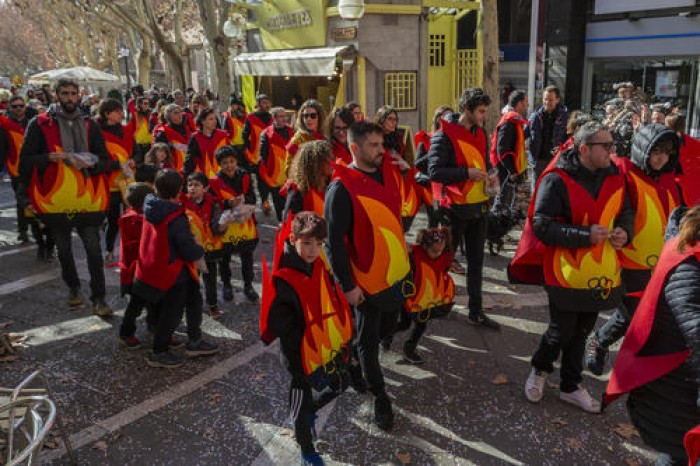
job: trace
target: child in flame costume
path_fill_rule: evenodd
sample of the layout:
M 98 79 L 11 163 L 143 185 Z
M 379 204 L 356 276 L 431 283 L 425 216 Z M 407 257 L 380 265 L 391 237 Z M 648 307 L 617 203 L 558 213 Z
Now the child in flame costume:
M 322 216 L 324 215 L 325 192 L 333 172 L 331 147 L 327 141 L 310 141 L 302 146 L 292 162 L 289 172 L 289 179 L 282 191 L 286 198 L 286 202 L 283 217 L 285 218 L 290 214 L 295 214 L 301 211 L 312 211 Z
M 296 438 L 301 450 L 303 464 L 324 464 L 315 450 L 312 439 L 315 412 L 345 390 L 350 383 L 349 367 L 353 364 L 350 347 L 353 331 L 351 310 L 341 290 L 321 257 L 322 245 L 327 235 L 327 224 L 317 213 L 303 211 L 294 216 L 290 216 L 278 233 L 275 248 L 275 258 L 271 277 L 267 272 L 267 267 L 264 261 L 264 289 L 260 320 L 262 340 L 269 345 L 277 336 L 280 340 L 282 359 L 292 378 L 290 390 L 290 414 L 294 425 Z
M 184 164 L 184 176 L 187 180 L 190 173 L 197 172 L 201 172 L 208 178 L 215 176 L 219 170 L 219 166 L 215 156 L 216 150 L 227 144 L 228 134 L 224 131 L 217 128 L 218 121 L 215 110 L 210 107 L 205 107 L 199 111 L 195 120 L 199 129 L 193 133 L 189 140 L 186 157 Z
M 243 223 L 229 223 L 223 237 L 224 247 L 222 260 L 220 264 L 220 272 L 223 283 L 223 298 L 228 301 L 233 300 L 233 289 L 231 283 L 231 275 L 230 262 L 231 254 L 236 253 L 240 255 L 242 276 L 244 283 L 244 294 L 249 301 L 254 303 L 258 301 L 259 297 L 252 284 L 254 279 L 253 262 L 253 252 L 259 241 L 255 218 L 253 214 Z M 256 198 L 251 182 L 251 175 L 239 167 L 239 156 L 234 148 L 230 146 L 223 146 L 216 151 L 216 157 L 221 169 L 216 176 L 210 179 L 210 186 L 211 190 L 223 209 L 229 209 L 234 210 L 243 204 L 256 205 Z
M 663 246 L 665 230 L 671 213 L 680 203 L 680 193 L 675 180 L 675 171 L 678 160 L 679 141 L 675 133 L 664 125 L 656 123 L 644 126 L 632 139 L 631 158 L 615 158 L 614 160 L 620 170 L 625 176 L 631 203 L 635 211 L 634 228 L 634 236 L 631 242 L 622 249 L 622 277 L 627 295 L 624 299 L 624 306 L 619 307 L 608 321 L 589 339 L 586 354 L 586 365 L 591 372 L 597 375 L 602 375 L 608 351 L 608 347 L 623 337 L 639 302 L 637 295 L 646 288 Z
M 416 350 L 420 338 L 426 330 L 428 322 L 435 318 L 443 317 L 448 314 L 454 305 L 455 285 L 449 273 L 450 265 L 454 257 L 449 228 L 445 227 L 432 228 L 420 230 L 417 235 L 417 244 L 411 247 L 410 256 L 413 275 L 416 288 L 415 294 L 406 299 L 397 330 L 408 330 L 412 321 L 414 325 L 411 335 L 405 342 L 403 348 L 404 358 L 409 362 L 415 364 L 422 364 L 422 359 Z
M 287 180 L 287 173 L 285 169 L 286 159 L 286 145 L 291 139 L 294 133 L 292 126 L 288 124 L 286 112 L 283 107 L 275 107 L 270 112 L 272 116 L 272 124 L 266 127 L 261 134 L 259 148 L 260 155 L 259 178 L 259 190 L 264 208 L 268 199 L 268 192 L 272 197 L 272 202 L 277 218 L 281 223 L 285 199 L 279 192 Z
M 632 239 L 634 214 L 626 190 L 624 177 L 611 161 L 610 151 L 613 146 L 612 136 L 604 126 L 597 122 L 588 122 L 575 133 L 573 148 L 563 152 L 556 163 L 547 168 L 538 184 L 532 221 L 535 237 L 544 244 L 541 260 L 541 275 L 549 300 L 550 323 L 531 362 L 532 368 L 525 385 L 525 393 L 528 400 L 534 403 L 541 401 L 547 376 L 554 370 L 553 364 L 562 352 L 560 396 L 563 401 L 576 405 L 585 411 L 595 413 L 600 411 L 600 404 L 581 386 L 583 355 L 585 344 L 600 311 L 614 309 L 621 305 L 624 290 L 620 274 L 621 265 L 619 250 Z M 516 258 L 521 257 L 522 249 L 538 251 L 533 245 L 532 230 L 527 235 L 525 229 L 516 252 Z M 511 277 L 517 264 L 515 257 L 510 266 Z
M 216 288 L 217 268 L 217 262 L 223 261 L 223 242 L 221 238 L 227 228 L 227 224 L 220 224 L 221 216 L 221 209 L 215 198 L 209 193 L 209 179 L 202 173 L 196 172 L 189 175 L 187 181 L 187 195 L 183 196 L 183 202 L 195 240 L 204 248 L 207 270 L 203 275 L 206 299 L 210 315 L 214 319 L 220 318 L 223 313 L 217 305 L 217 292 Z

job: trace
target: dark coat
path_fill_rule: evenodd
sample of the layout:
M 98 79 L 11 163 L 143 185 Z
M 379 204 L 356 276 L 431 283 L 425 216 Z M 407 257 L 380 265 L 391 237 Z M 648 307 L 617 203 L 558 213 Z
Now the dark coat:
M 676 134 L 670 128 L 658 123 L 643 126 L 637 134 L 633 137 L 630 158 L 633 164 L 650 177 L 657 179 L 663 173 L 667 173 L 675 171 L 679 158 L 679 149 L 680 141 Z M 652 170 L 649 164 L 650 155 L 652 148 L 660 142 L 670 140 L 674 146 L 674 150 L 665 166 L 659 171 Z
M 682 365 L 664 376 L 631 392 L 627 402 L 630 417 L 645 443 L 660 452 L 667 453 L 674 458 L 683 459 L 686 455 L 683 445 L 683 436 L 700 422 L 700 264 L 694 256 L 676 267 L 668 276 L 657 308 L 653 334 L 642 349 L 641 354 L 651 355 L 673 353 L 687 348 L 691 350 L 691 355 Z
M 529 119 L 530 139 L 530 151 L 534 159 L 550 160 L 552 156 L 548 150 L 546 154 L 541 155 L 543 145 L 549 149 L 558 147 L 567 140 L 567 133 L 566 128 L 568 120 L 568 109 L 563 105 L 559 104 L 555 110 L 556 114 L 554 124 L 551 141 L 544 141 L 543 135 L 544 129 L 544 107 L 540 106 L 536 111 L 532 113 Z

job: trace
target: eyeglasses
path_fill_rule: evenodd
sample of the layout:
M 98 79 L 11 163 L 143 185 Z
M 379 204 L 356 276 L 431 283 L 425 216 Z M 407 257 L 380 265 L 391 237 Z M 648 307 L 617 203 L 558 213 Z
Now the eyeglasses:
M 388 117 L 384 120 L 391 121 L 397 121 L 399 120 L 398 117 L 391 116 L 389 117 Z
M 348 127 L 346 126 L 335 126 L 334 129 L 334 131 L 342 132 L 346 132 L 348 131 Z
M 318 114 L 316 113 L 304 113 L 303 115 L 302 113 L 302 118 L 314 119 L 318 118 Z
M 612 142 L 590 142 L 585 144 L 589 146 L 599 145 L 605 149 L 605 150 L 609 151 L 613 148 L 614 144 L 614 142 L 610 141 Z
M 23 108 L 26 106 L 23 104 L 13 104 L 9 106 L 11 106 L 11 108 L 13 108 L 18 109 Z

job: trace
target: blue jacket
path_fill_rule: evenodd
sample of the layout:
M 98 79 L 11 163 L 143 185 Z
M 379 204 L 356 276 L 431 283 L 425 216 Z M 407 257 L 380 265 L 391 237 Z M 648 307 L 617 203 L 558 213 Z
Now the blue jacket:
M 530 137 L 530 151 L 532 159 L 537 160 L 541 158 L 549 161 L 552 157 L 551 153 L 548 153 L 546 158 L 539 156 L 544 143 L 543 138 L 543 121 L 544 107 L 540 106 L 536 111 L 531 114 L 529 119 Z M 551 148 L 556 148 L 567 140 L 567 133 L 566 128 L 568 120 L 568 110 L 564 105 L 558 104 L 555 110 L 556 114 L 554 125 L 551 143 Z

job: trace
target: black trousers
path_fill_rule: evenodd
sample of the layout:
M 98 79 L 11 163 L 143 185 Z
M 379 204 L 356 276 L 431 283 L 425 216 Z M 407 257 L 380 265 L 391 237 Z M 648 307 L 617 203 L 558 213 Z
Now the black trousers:
M 232 278 L 230 263 L 232 254 L 238 254 L 241 261 L 241 272 L 245 287 L 246 286 L 251 286 L 254 278 L 254 272 L 253 268 L 254 262 L 253 256 L 254 248 L 246 248 L 242 250 L 238 250 L 228 242 L 224 247 L 221 258 L 219 261 L 219 270 L 222 282 L 225 284 L 231 284 L 231 276 Z
M 222 258 L 220 253 L 219 256 L 210 257 L 206 257 L 207 273 L 202 273 L 202 279 L 204 283 L 206 302 L 208 306 L 214 306 L 218 303 L 217 290 L 217 281 L 216 283 L 218 266 Z M 228 269 L 229 272 L 228 279 L 223 282 L 230 283 L 230 266 Z M 223 267 L 221 267 L 222 271 L 223 272 Z
M 32 235 L 36 243 L 41 250 L 43 248 L 47 251 L 52 252 L 55 242 L 53 235 L 50 228 L 46 225 L 40 223 L 38 219 L 34 219 L 30 224 Z
M 267 200 L 271 194 L 273 207 L 278 221 L 282 222 L 282 214 L 285 206 L 286 198 L 280 195 L 280 187 L 269 187 L 262 179 L 258 178 L 258 190 L 260 195 L 261 203 Z
M 366 298 L 362 304 L 354 308 L 355 326 L 355 347 L 367 384 L 368 390 L 376 396 L 386 393 L 383 375 L 379 361 L 379 344 L 381 340 L 391 337 L 394 331 L 399 313 L 401 309 L 402 301 L 392 297 L 379 299 L 377 294 Z M 392 291 L 386 291 L 379 294 L 385 295 Z
M 549 306 L 550 320 L 549 326 L 542 337 L 540 344 L 531 361 L 532 366 L 538 370 L 550 373 L 554 370 L 553 363 L 562 355 L 560 375 L 560 391 L 567 393 L 574 392 L 582 381 L 583 357 L 587 337 L 593 330 L 598 314 L 597 312 L 568 312 L 560 311 L 550 302 Z
M 623 298 L 623 305 L 619 306 L 608 321 L 600 328 L 596 332 L 596 338 L 601 346 L 606 348 L 615 343 L 624 336 L 628 328 L 632 318 L 641 299 L 637 297 L 626 295 Z M 649 281 L 650 275 L 647 276 L 624 269 L 622 271 L 622 277 L 627 293 L 643 291 L 646 287 Z
M 22 233 L 26 234 L 28 232 L 29 224 L 29 220 L 26 216 L 24 210 L 24 203 L 22 200 L 23 197 L 19 191 L 21 188 L 22 190 L 20 179 L 19 177 L 12 177 L 11 180 L 11 186 L 15 194 L 16 204 L 16 212 L 18 233 Z
M 87 256 L 88 268 L 90 275 L 91 301 L 103 300 L 105 296 L 105 280 L 102 255 L 100 246 L 99 227 L 95 226 L 75 227 L 83 245 Z M 80 282 L 72 250 L 71 226 L 56 226 L 51 229 L 54 236 L 63 280 L 70 289 L 80 289 Z
M 158 322 L 153 319 L 157 316 L 155 314 L 151 309 L 152 305 L 137 295 L 131 294 L 124 315 L 120 329 L 120 337 L 127 338 L 134 336 L 136 329 L 136 321 L 145 307 L 146 309 L 147 315 L 146 317 L 147 327 L 152 330 L 156 328 Z
M 157 322 L 155 330 L 153 353 L 159 353 L 166 352 L 173 334 L 181 322 L 183 314 L 186 311 L 188 337 L 190 341 L 198 341 L 201 337 L 202 307 L 202 298 L 199 288 L 199 283 L 190 278 L 185 281 L 177 283 L 168 290 L 162 300 L 153 305 L 157 315 Z
M 461 218 L 453 214 L 450 217 L 453 239 L 453 246 L 456 251 L 462 239 L 464 241 L 467 264 L 467 276 L 466 280 L 469 299 L 468 306 L 470 314 L 481 312 L 483 300 L 482 296 L 483 274 L 484 250 L 486 237 L 487 223 L 486 216 L 482 215 L 478 217 L 467 219 Z
M 118 221 L 122 213 L 122 207 L 123 203 L 121 193 L 120 191 L 112 191 L 110 194 L 110 202 L 106 217 L 107 223 L 105 238 L 105 251 L 109 252 L 113 252 L 116 239 L 119 231 L 118 226 Z

